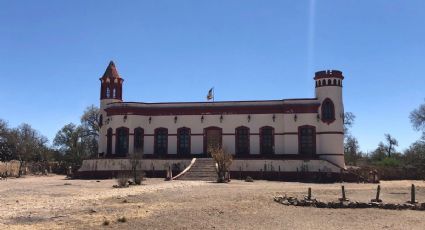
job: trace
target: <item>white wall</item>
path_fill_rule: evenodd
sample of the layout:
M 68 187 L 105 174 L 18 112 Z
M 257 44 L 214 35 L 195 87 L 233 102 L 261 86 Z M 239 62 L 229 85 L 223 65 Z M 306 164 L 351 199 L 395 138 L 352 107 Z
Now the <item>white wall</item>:
M 310 172 L 333 172 L 340 172 L 340 168 L 323 160 L 307 160 L 309 161 L 302 160 L 241 160 L 235 159 L 230 167 L 230 171 L 279 171 L 279 167 L 281 172 L 292 172 L 301 171 L 302 168 L 306 169 Z M 84 160 L 79 172 L 111 171 L 131 170 L 130 159 L 92 159 L 90 160 Z M 154 169 L 159 171 L 167 169 L 169 165 L 175 164 L 180 165 L 182 170 L 190 164 L 191 159 L 183 160 L 170 160 L 148 159 L 143 159 L 140 168 L 142 170 L 150 170 Z
M 124 123 L 123 115 L 110 116 L 111 122 L 102 127 L 101 132 L 100 151 L 106 152 L 106 134 L 108 128 L 112 128 L 115 134 L 116 129 L 123 126 L 130 129 L 130 134 L 133 133 L 135 128 L 142 127 L 145 135 L 144 144 L 144 154 L 153 154 L 153 150 L 154 140 L 153 135 L 156 128 L 163 127 L 168 129 L 168 154 L 177 154 L 177 128 L 186 127 L 190 128 L 192 134 L 199 134 L 191 136 L 191 148 L 192 154 L 203 153 L 203 136 L 204 128 L 214 126 L 222 128 L 223 135 L 222 138 L 223 147 L 234 154 L 235 148 L 235 136 L 225 134 L 234 134 L 237 127 L 242 126 L 247 126 L 250 130 L 250 148 L 251 154 L 260 154 L 259 132 L 261 127 L 266 126 L 274 127 L 275 131 L 275 154 L 298 154 L 298 138 L 297 134 L 299 126 L 306 125 L 318 126 L 319 122 L 317 121 L 316 114 L 297 114 L 297 121 L 294 121 L 294 114 L 275 114 L 275 122 L 272 118 L 273 114 L 256 114 L 250 115 L 251 119 L 249 123 L 246 115 L 223 115 L 223 121 L 220 123 L 220 115 L 204 115 L 204 121 L 201 122 L 201 115 L 192 115 L 178 116 L 176 124 L 174 121 L 174 116 L 153 116 L 150 124 L 149 117 L 136 115 L 127 115 L 127 119 Z M 130 143 L 129 150 L 133 153 L 133 136 L 130 135 Z M 115 143 L 115 135 L 112 142 Z M 116 150 L 113 146 L 113 152 Z
M 275 154 L 298 154 L 298 126 L 309 125 L 316 127 L 316 132 L 322 134 L 317 134 L 316 139 L 316 152 L 320 158 L 328 160 L 341 167 L 345 167 L 344 162 L 344 157 L 330 154 L 343 154 L 343 121 L 342 116 L 344 111 L 342 99 L 342 87 L 336 86 L 324 86 L 315 88 L 317 100 L 298 101 L 297 103 L 301 104 L 318 102 L 321 103 L 326 98 L 331 98 L 335 106 L 335 121 L 329 124 L 324 123 L 317 119 L 317 113 L 281 114 L 275 114 L 275 121 L 272 120 L 273 114 L 250 114 L 251 119 L 248 123 L 248 114 L 235 114 L 233 115 L 223 114 L 223 119 L 220 123 L 220 115 L 203 115 L 204 119 L 201 123 L 201 115 L 183 115 L 177 116 L 177 122 L 174 122 L 174 116 L 152 116 L 151 122 L 149 122 L 149 116 L 133 115 L 127 115 L 126 122 L 123 115 L 118 115 L 107 117 L 104 109 L 110 106 L 108 103 L 120 101 L 111 99 L 101 101 L 101 112 L 103 116 L 104 124 L 100 130 L 99 147 L 99 152 L 107 152 L 106 134 L 108 128 L 112 128 L 114 135 L 117 128 L 121 127 L 125 127 L 129 128 L 131 135 L 135 128 L 140 127 L 144 128 L 144 154 L 153 154 L 154 139 L 153 135 L 156 128 L 163 127 L 168 129 L 169 136 L 168 139 L 168 154 L 177 154 L 177 129 L 181 127 L 186 127 L 190 128 L 192 134 L 199 134 L 191 136 L 191 154 L 198 154 L 203 152 L 203 134 L 204 128 L 212 126 L 221 127 L 224 134 L 234 134 L 237 127 L 242 126 L 250 127 L 250 154 L 260 154 L 259 129 L 264 126 L 272 126 L 275 130 Z M 222 135 L 223 147 L 234 154 L 235 148 L 235 135 Z M 133 135 L 129 137 L 129 152 L 133 153 Z M 112 137 L 112 152 L 115 153 L 115 136 Z M 318 111 L 320 116 L 321 107 Z M 296 121 L 294 118 L 295 114 L 297 117 Z M 109 123 L 104 122 L 109 119 Z

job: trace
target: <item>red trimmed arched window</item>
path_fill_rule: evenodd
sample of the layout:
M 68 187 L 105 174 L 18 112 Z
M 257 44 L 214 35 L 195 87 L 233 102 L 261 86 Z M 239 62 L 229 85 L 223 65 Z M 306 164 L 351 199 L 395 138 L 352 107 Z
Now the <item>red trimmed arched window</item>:
M 134 153 L 141 154 L 139 153 L 143 153 L 144 139 L 144 132 L 143 128 L 137 127 L 139 128 L 134 129 Z
M 129 147 L 129 129 L 125 127 L 121 127 L 116 129 L 116 152 L 115 152 L 117 157 L 126 157 L 128 153 Z
M 299 145 L 298 143 L 299 149 L 299 154 L 305 156 L 314 156 L 316 153 L 316 134 L 315 127 L 313 126 L 306 125 L 298 127 L 298 137 Z
M 164 128 L 157 128 L 156 130 L 155 128 L 154 141 L 154 153 L 157 154 L 164 155 L 168 153 L 168 129 Z
M 274 128 L 269 126 L 265 126 L 265 127 L 260 128 L 260 153 L 263 154 L 273 154 L 275 153 L 274 140 Z
M 112 153 L 112 140 L 113 132 L 112 128 L 109 128 L 107 131 L 107 153 L 106 151 L 107 156 L 110 156 Z
M 185 155 L 189 155 L 191 152 L 191 132 L 190 128 L 182 127 L 177 130 L 177 154 Z
M 246 155 L 250 153 L 250 133 L 249 128 L 244 126 L 239 126 L 241 127 L 236 128 L 235 133 L 235 151 L 236 155 Z
M 331 99 L 327 98 L 322 102 L 321 111 L 322 115 L 321 117 L 322 121 L 329 124 L 330 123 L 332 123 L 335 119 L 335 109 L 334 104 Z

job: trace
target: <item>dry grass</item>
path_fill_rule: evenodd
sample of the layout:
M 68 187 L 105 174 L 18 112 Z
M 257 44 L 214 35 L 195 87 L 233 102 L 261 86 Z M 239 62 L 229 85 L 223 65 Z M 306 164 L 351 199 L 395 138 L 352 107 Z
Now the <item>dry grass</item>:
M 108 219 L 108 228 L 119 229 L 205 229 L 220 228 L 231 229 L 344 229 L 423 229 L 424 212 L 414 211 L 399 211 L 368 209 L 342 210 L 295 207 L 281 205 L 273 201 L 273 197 L 285 193 L 289 196 L 302 197 L 307 194 L 307 188 L 311 186 L 313 196 L 324 201 L 336 200 L 340 196 L 340 184 L 315 184 L 257 181 L 250 183 L 234 180 L 227 184 L 191 181 L 176 181 L 166 182 L 161 179 L 147 179 L 143 186 L 134 186 L 124 189 L 112 189 L 115 180 L 103 180 L 99 182 L 92 180 L 73 180 L 71 185 L 65 186 L 66 181 L 60 176 L 36 177 L 29 176 L 21 179 L 12 179 L 0 182 L 0 229 L 101 229 Z M 383 181 L 381 185 L 381 198 L 386 202 L 404 202 L 410 199 L 410 186 L 412 182 L 417 185 L 417 199 L 421 202 L 425 202 L 425 181 L 398 181 L 391 182 Z M 370 184 L 353 184 L 345 184 L 348 199 L 353 200 L 368 201 L 374 197 L 376 185 Z M 126 222 L 118 222 L 119 217 L 125 217 Z
M 1 162 L 0 160 L 0 176 L 2 175 L 6 175 L 6 172 L 9 177 L 14 177 L 18 176 L 19 172 L 19 168 L 20 162 L 15 160 L 8 162 Z

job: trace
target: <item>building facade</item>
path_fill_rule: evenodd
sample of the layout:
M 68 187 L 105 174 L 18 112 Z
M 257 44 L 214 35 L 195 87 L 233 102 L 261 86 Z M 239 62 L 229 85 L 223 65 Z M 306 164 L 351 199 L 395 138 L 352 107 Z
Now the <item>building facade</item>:
M 208 156 L 208 146 L 219 145 L 234 155 L 233 171 L 265 171 L 269 170 L 290 171 L 298 171 L 307 165 L 310 170 L 335 172 L 345 167 L 343 148 L 344 130 L 343 122 L 344 114 L 342 92 L 343 75 L 341 71 L 331 70 L 316 72 L 314 78 L 315 98 L 286 99 L 282 100 L 199 102 L 161 103 L 123 102 L 123 81 L 112 60 L 101 78 L 99 156 L 105 159 L 122 159 L 133 153 L 143 153 L 144 159 L 149 159 L 152 165 L 158 162 L 165 163 L 185 162 L 193 158 Z

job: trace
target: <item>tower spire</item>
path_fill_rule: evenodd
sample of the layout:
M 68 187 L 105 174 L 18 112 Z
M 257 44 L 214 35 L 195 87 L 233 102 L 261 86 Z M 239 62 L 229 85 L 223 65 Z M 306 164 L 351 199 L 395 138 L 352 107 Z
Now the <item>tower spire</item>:
M 122 101 L 122 84 L 124 80 L 121 78 L 116 68 L 115 63 L 111 60 L 108 65 L 103 75 L 100 79 L 101 83 L 101 93 L 100 98 L 101 100 L 106 99 L 110 99 Z
M 108 65 L 102 77 L 103 79 L 108 78 L 114 79 L 117 78 L 121 78 L 120 75 L 119 75 L 114 62 L 111 60 Z

